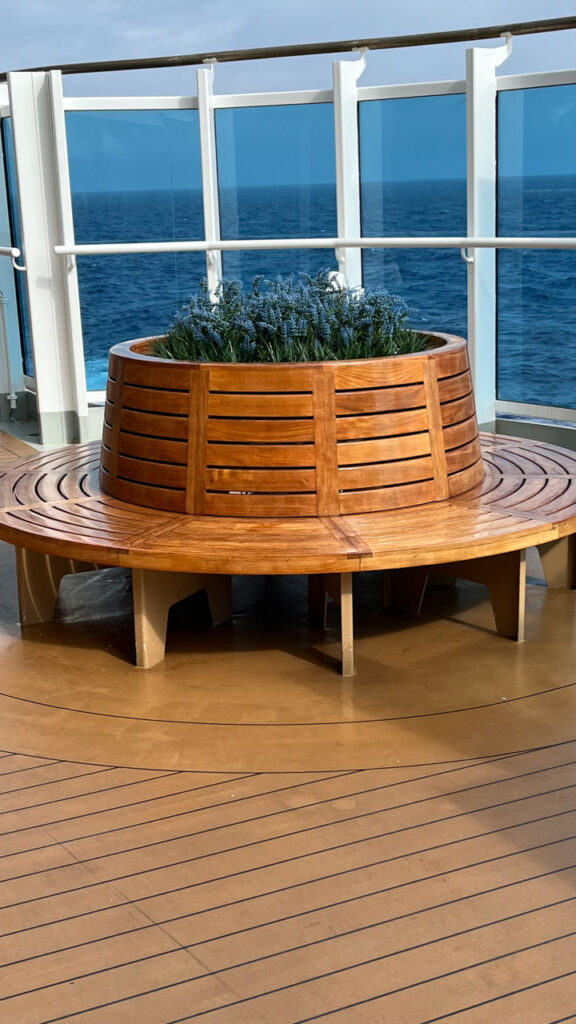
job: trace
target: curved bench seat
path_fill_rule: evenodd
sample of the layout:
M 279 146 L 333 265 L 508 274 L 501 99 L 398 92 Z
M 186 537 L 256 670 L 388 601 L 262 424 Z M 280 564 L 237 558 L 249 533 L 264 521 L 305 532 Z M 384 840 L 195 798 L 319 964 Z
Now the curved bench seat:
M 11 465 L 0 474 L 0 538 L 22 549 L 62 560 L 54 577 L 64 575 L 65 561 L 103 566 L 124 566 L 138 572 L 227 576 L 234 574 L 313 574 L 349 576 L 352 572 L 387 569 L 419 570 L 414 589 L 421 592 L 431 566 L 458 563 L 458 575 L 480 580 L 479 561 L 485 560 L 489 578 L 509 575 L 509 570 L 492 572 L 488 560 L 538 545 L 554 582 L 572 583 L 573 561 L 568 563 L 567 542 L 559 553 L 559 543 L 576 532 L 576 454 L 547 444 L 496 435 L 482 435 L 483 482 L 474 489 L 444 501 L 405 509 L 340 516 L 262 519 L 196 516 L 132 506 L 101 492 L 98 482 L 100 444 L 96 443 L 42 453 Z M 498 631 L 521 635 L 521 625 L 515 612 L 512 623 Z M 345 588 L 351 632 L 351 582 Z M 20 589 L 24 588 L 23 575 L 31 576 L 21 564 Z M 224 615 L 221 594 L 213 600 Z M 24 610 L 23 621 L 32 621 L 30 608 Z M 517 604 L 523 600 L 523 584 L 520 580 Z

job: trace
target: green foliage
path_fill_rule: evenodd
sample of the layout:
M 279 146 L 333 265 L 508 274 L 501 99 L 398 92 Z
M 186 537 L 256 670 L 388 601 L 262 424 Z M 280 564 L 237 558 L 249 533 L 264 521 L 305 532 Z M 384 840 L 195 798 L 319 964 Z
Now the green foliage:
M 355 359 L 395 355 L 420 351 L 426 347 L 426 339 L 406 326 L 408 311 L 400 299 L 380 291 L 367 294 L 335 287 L 331 284 L 329 272 L 325 271 L 314 277 L 302 275 L 271 281 L 256 278 L 247 294 L 239 282 L 224 279 L 219 288 L 217 303 L 211 300 L 204 280 L 201 294 L 193 298 L 163 338 L 153 345 L 153 354 L 164 358 L 200 362 L 300 362 L 343 359 Z

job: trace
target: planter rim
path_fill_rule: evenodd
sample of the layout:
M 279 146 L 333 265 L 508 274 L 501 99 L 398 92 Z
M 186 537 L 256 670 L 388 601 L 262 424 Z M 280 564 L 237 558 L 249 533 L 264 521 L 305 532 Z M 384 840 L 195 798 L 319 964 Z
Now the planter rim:
M 147 350 L 152 342 L 159 340 L 164 336 L 159 335 L 125 341 L 114 345 L 110 351 L 110 355 L 178 367 L 237 367 L 245 369 L 257 367 L 261 370 L 269 369 L 305 367 L 310 368 L 322 366 L 349 365 L 389 362 L 408 359 L 438 356 L 467 347 L 466 339 L 457 335 L 428 331 L 414 332 L 423 334 L 434 340 L 435 344 L 419 352 L 395 355 L 352 359 L 321 360 L 310 362 L 206 362 L 183 360 L 177 360 L 151 355 Z

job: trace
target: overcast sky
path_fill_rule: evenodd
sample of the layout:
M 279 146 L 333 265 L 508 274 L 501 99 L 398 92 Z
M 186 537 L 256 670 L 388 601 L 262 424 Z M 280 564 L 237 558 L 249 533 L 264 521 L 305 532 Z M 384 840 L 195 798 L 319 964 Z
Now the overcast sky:
M 95 0 L 0 0 L 0 70 L 74 62 L 169 55 L 215 50 L 438 31 L 576 14 L 573 0 L 457 0 L 293 0 L 281 3 L 268 0 Z M 331 88 L 330 57 L 322 58 L 297 58 L 223 65 L 217 69 L 216 90 L 220 92 L 275 90 L 294 88 Z M 366 85 L 464 77 L 464 45 L 439 46 L 368 54 L 368 69 L 359 83 Z M 193 69 L 72 76 L 65 81 L 66 92 L 72 95 L 186 94 L 195 93 L 195 73 Z M 515 43 L 513 54 L 500 71 L 505 74 L 573 67 L 576 63 L 576 31 L 520 38 Z

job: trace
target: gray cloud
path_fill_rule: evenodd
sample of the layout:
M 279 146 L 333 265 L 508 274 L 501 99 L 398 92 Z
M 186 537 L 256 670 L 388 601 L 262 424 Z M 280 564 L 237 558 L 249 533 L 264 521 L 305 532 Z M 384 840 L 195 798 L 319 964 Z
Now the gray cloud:
M 406 0 L 402 5 L 380 0 L 291 0 L 290 5 L 257 0 L 162 0 L 99 0 L 98 4 L 84 0 L 0 0 L 0 68 L 10 69 L 27 66 L 160 55 L 300 42 L 444 30 L 453 28 L 567 15 L 574 13 L 573 4 L 564 0 L 549 6 L 544 13 L 540 0 Z M 246 91 L 330 87 L 330 58 L 305 58 L 221 66 L 217 72 L 218 91 Z M 370 54 L 369 68 L 361 83 L 410 81 L 464 77 L 464 46 L 452 46 Z M 80 93 L 194 92 L 194 72 L 186 70 L 74 77 L 65 84 L 68 92 Z M 504 73 L 572 66 L 576 32 L 517 39 L 513 56 L 506 65 Z

